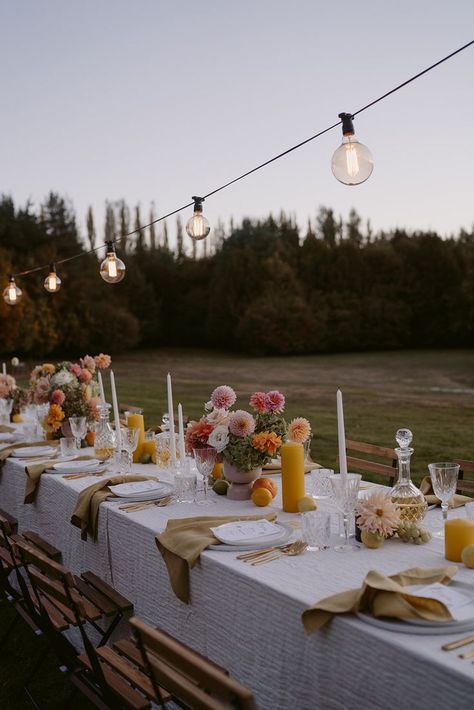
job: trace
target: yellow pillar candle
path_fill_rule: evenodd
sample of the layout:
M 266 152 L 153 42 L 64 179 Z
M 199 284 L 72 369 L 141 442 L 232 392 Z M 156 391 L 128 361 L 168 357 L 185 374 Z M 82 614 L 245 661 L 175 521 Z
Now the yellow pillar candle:
M 127 418 L 127 426 L 130 428 L 137 428 L 139 431 L 139 436 L 137 448 L 133 454 L 133 462 L 135 463 L 139 462 L 141 455 L 143 451 L 144 433 L 144 419 L 143 415 L 139 414 L 129 414 Z
M 469 545 L 474 543 L 474 521 L 461 518 L 456 518 L 445 521 L 445 556 L 447 560 L 455 562 L 462 562 L 461 555 L 464 548 Z
M 304 469 L 304 450 L 303 445 L 295 442 L 286 442 L 280 447 L 281 465 L 281 470 L 283 510 L 286 512 L 298 512 L 298 501 L 305 496 Z

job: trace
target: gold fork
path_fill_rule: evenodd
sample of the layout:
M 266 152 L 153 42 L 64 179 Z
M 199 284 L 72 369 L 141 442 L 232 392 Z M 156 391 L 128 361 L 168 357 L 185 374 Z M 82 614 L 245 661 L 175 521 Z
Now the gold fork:
M 301 541 L 297 541 L 288 546 L 286 551 L 280 550 L 275 554 L 271 553 L 265 557 L 256 560 L 249 563 L 254 566 L 267 563 L 278 559 L 284 556 L 295 556 L 304 553 L 307 548 L 307 543 Z
M 143 501 L 135 503 L 131 503 L 118 506 L 118 510 L 123 510 L 126 512 L 136 512 L 145 508 L 154 506 L 159 507 L 163 507 L 169 504 L 174 500 L 173 496 L 168 496 L 159 500 L 147 501 Z

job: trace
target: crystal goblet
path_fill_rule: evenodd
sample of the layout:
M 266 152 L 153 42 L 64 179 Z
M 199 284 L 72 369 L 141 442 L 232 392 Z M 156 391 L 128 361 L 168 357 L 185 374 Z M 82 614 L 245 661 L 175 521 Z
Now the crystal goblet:
M 217 453 L 216 449 L 211 447 L 206 447 L 204 448 L 193 448 L 193 450 L 196 466 L 199 472 L 203 476 L 204 496 L 204 500 L 201 500 L 196 504 L 205 505 L 213 503 L 215 502 L 208 499 L 208 482 L 209 476 L 213 469 L 216 461 Z
M 81 448 L 81 443 L 82 439 L 86 436 L 87 432 L 87 422 L 86 417 L 82 416 L 78 417 L 69 417 L 69 422 L 71 429 L 71 434 L 75 437 L 76 441 L 76 448 L 79 449 Z
M 448 514 L 448 506 L 449 500 L 455 495 L 460 465 L 449 462 L 442 462 L 440 463 L 432 463 L 428 466 L 430 474 L 433 490 L 435 494 L 441 501 L 443 528 L 437 531 L 436 535 L 441 537 L 444 533 L 444 523 L 446 522 Z
M 334 503 L 338 510 L 342 513 L 344 526 L 344 533 L 345 541 L 343 545 L 339 545 L 334 548 L 337 551 L 355 551 L 360 548 L 357 544 L 349 542 L 349 519 L 353 513 L 358 499 L 359 486 L 361 478 L 361 474 L 355 474 L 349 473 L 344 476 L 340 474 L 331 475 L 330 478 L 332 489 L 332 498 Z
M 127 455 L 124 462 L 121 452 L 118 452 L 120 465 L 122 466 L 121 474 L 125 475 L 130 475 L 132 468 L 133 453 L 137 447 L 139 436 L 139 429 L 134 427 L 120 427 L 121 439 L 121 448 Z

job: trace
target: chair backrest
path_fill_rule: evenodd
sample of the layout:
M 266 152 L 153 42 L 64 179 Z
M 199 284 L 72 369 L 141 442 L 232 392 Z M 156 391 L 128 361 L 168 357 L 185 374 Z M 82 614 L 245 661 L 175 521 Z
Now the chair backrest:
M 347 462 L 348 470 L 360 473 L 373 473 L 378 474 L 387 478 L 387 485 L 393 486 L 397 472 L 397 457 L 394 449 L 389 447 L 384 447 L 354 440 L 346 439 L 346 444 Z M 389 464 L 369 459 L 351 455 L 351 451 L 371 457 L 376 457 L 390 462 Z M 339 463 L 339 456 L 336 461 Z
M 466 480 L 464 475 L 466 472 L 473 474 L 474 479 L 474 461 L 466 460 L 455 460 L 454 462 L 460 465 L 458 480 L 456 490 L 461 492 L 468 493 L 474 493 L 474 480 Z
M 224 670 L 167 634 L 146 624 L 134 616 L 130 621 L 143 657 L 143 661 L 157 692 L 159 687 L 164 688 L 176 703 L 198 710 L 222 710 L 229 708 L 235 708 L 241 710 L 256 710 L 256 704 L 252 692 L 247 688 L 228 676 Z

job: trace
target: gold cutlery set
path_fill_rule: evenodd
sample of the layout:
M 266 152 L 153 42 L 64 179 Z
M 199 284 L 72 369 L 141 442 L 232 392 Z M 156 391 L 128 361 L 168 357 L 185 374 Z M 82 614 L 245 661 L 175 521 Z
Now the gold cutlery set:
M 307 544 L 300 540 L 295 542 L 281 546 L 263 549 L 237 555 L 237 559 L 254 566 L 271 562 L 285 556 L 295 556 L 304 553 L 307 548 Z
M 144 501 L 139 501 L 134 503 L 130 503 L 118 506 L 118 509 L 124 511 L 128 513 L 140 511 L 140 510 L 153 507 L 164 507 L 175 501 L 175 497 L 170 495 L 165 497 L 158 500 Z
M 445 651 L 449 651 L 458 649 L 470 644 L 474 644 L 474 635 L 470 635 L 456 641 L 445 644 L 440 648 Z M 474 649 L 471 649 L 457 655 L 462 659 L 468 659 L 474 657 Z

